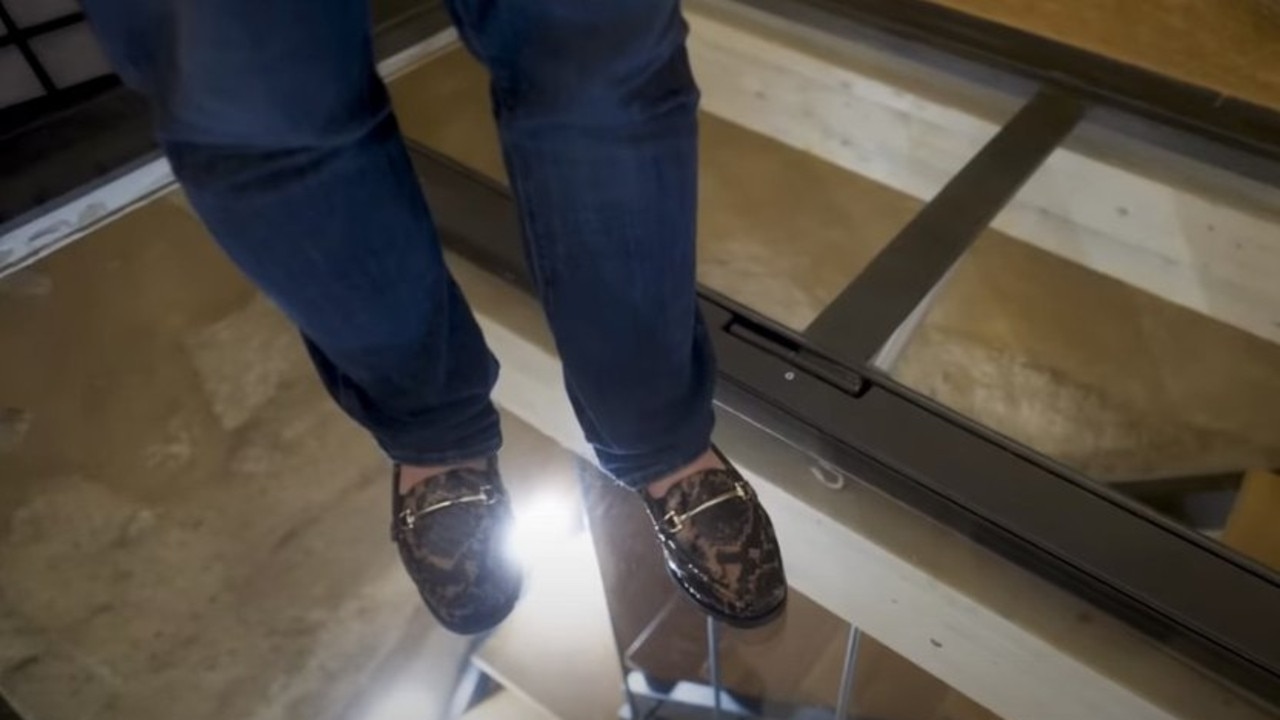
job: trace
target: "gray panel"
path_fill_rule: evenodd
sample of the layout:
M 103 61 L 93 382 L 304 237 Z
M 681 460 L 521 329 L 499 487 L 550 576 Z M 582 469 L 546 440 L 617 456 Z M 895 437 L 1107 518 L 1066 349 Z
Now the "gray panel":
M 111 69 L 95 37 L 86 24 L 81 23 L 65 29 L 36 37 L 29 43 L 56 85 L 63 88 L 110 73 Z
M 0 109 L 43 95 L 43 90 L 38 80 L 18 50 L 14 47 L 0 48 Z
M 26 27 L 74 13 L 80 12 L 81 8 L 77 0 L 0 0 L 19 28 Z

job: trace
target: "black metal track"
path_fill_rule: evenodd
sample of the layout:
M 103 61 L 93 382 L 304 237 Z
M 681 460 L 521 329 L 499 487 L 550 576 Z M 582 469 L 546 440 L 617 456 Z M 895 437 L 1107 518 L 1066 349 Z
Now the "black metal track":
M 74 12 L 20 29 L 15 32 L 11 31 L 6 35 L 0 38 L 0 49 L 17 42 L 21 39 L 26 40 L 74 25 L 85 20 L 83 12 Z M 0 6 L 0 13 L 4 13 L 4 9 Z
M 743 393 L 735 399 L 720 392 L 720 402 L 876 486 L 964 532 L 977 541 L 1097 603 L 1175 649 L 1280 702 L 1280 626 L 1269 609 L 1280 603 L 1280 590 L 1271 577 L 1236 562 L 1214 546 L 1184 530 L 1160 522 L 1141 509 L 1108 496 L 1104 489 L 1006 444 L 989 433 L 872 375 L 870 389 L 859 398 L 835 392 L 828 383 L 793 366 L 782 355 L 739 340 L 731 330 L 734 324 L 771 325 L 738 305 L 704 295 L 704 309 L 715 332 L 721 375 Z
M 424 0 L 408 3 L 398 0 L 379 12 L 381 2 L 374 1 L 375 17 L 374 47 L 376 58 L 386 58 L 449 27 L 452 22 L 441 0 Z
M 804 333 L 808 345 L 829 359 L 855 368 L 870 360 L 992 220 L 1075 126 L 1085 110 L 1080 102 L 1069 96 L 1050 91 L 1037 94 L 990 140 L 823 311 Z
M 700 291 L 702 308 L 717 347 L 720 375 L 717 402 L 820 458 L 922 510 L 1025 567 L 1095 602 L 1176 650 L 1273 703 L 1280 704 L 1280 590 L 1274 576 L 1243 563 L 1204 538 L 1164 522 L 1085 479 L 1025 451 L 871 373 L 858 388 L 834 380 L 828 374 L 793 362 L 807 346 L 804 338 L 703 287 Z M 505 188 L 419 144 L 409 142 L 411 157 L 424 185 L 444 241 L 452 249 L 527 289 L 533 288 L 522 260 L 517 213 Z
M 0 157 L 4 158 L 0 173 L 0 232 L 41 214 L 44 203 L 65 202 L 99 182 L 115 177 L 122 171 L 156 156 L 158 152 L 146 103 L 142 97 L 114 83 L 108 83 L 105 88 L 94 88 L 94 96 L 83 102 L 75 113 L 59 113 L 0 139 Z

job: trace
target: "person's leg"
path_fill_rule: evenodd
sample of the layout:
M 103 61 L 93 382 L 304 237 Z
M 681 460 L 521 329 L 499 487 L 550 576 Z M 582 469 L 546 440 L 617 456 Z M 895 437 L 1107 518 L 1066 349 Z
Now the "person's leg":
M 493 101 L 512 187 L 519 205 L 529 261 L 564 364 L 567 387 L 579 419 L 603 466 L 620 481 L 641 492 L 675 580 L 704 610 L 729 623 L 751 626 L 777 617 L 786 603 L 786 584 L 780 551 L 767 515 L 749 485 L 710 446 L 715 359 L 696 303 L 695 242 L 698 95 L 684 48 L 686 29 L 676 0 L 583 0 L 527 1 L 453 0 L 453 10 L 467 44 L 491 68 Z
M 569 0 L 497 3 L 455 0 L 453 9 L 466 42 L 491 70 L 493 100 L 512 186 L 521 211 L 528 258 L 564 364 L 567 387 L 579 419 L 604 468 L 622 482 L 636 488 L 667 475 L 706 454 L 711 443 L 714 358 L 697 310 L 694 277 L 698 98 L 684 48 L 685 26 L 676 0 Z
M 233 261 L 298 324 L 326 387 L 348 414 L 367 428 L 394 461 L 416 465 L 439 465 L 489 456 L 500 446 L 498 416 L 488 397 L 498 369 L 466 304 L 445 268 L 433 225 L 373 62 L 367 5 L 363 0 L 208 0 L 85 0 L 84 6 L 118 72 L 153 101 L 158 136 L 195 210 Z
M 446 627 L 465 634 L 488 630 L 508 615 L 520 594 L 520 573 L 507 556 L 505 530 L 511 523 L 511 506 L 492 457 L 500 443 L 498 416 L 488 397 L 498 369 L 466 304 L 445 267 L 436 234 L 373 62 L 366 0 L 85 0 L 86 9 L 119 73 L 154 102 L 159 138 L 192 204 L 227 254 L 298 324 L 325 385 L 341 406 L 370 431 L 396 464 L 394 477 L 392 538 L 426 605 Z

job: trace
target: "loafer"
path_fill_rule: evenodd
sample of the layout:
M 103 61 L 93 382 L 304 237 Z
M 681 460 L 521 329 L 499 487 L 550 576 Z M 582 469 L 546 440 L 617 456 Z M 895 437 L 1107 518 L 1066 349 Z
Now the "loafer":
M 399 465 L 393 475 L 393 520 L 391 533 L 405 568 L 429 610 L 445 628 L 459 634 L 470 635 L 488 631 L 503 621 L 513 609 L 521 591 L 522 573 L 507 549 L 507 537 L 513 523 L 512 505 L 500 478 L 496 458 L 488 458 L 484 468 L 457 468 L 425 480 L 402 495 L 399 491 Z
M 787 597 L 787 585 L 779 546 L 769 516 L 759 502 L 754 490 L 741 475 L 724 461 L 728 469 L 701 471 L 679 481 L 661 498 L 654 498 L 644 491 L 640 492 L 662 546 L 668 571 L 677 585 L 709 615 L 732 626 L 747 628 L 763 625 L 778 617 L 784 609 Z

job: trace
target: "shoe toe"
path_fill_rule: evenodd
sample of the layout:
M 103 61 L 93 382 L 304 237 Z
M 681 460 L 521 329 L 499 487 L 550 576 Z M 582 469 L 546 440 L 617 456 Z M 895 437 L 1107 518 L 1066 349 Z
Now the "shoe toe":
M 511 504 L 492 463 L 487 470 L 455 470 L 416 487 L 400 498 L 397 494 L 392 533 L 406 571 L 414 582 L 426 606 L 443 626 L 458 634 L 475 634 L 491 630 L 508 616 L 518 600 L 522 585 L 522 572 L 508 551 L 506 537 L 513 523 Z
M 750 627 L 766 623 L 776 617 L 786 604 L 787 586 L 780 550 L 770 519 L 746 481 L 732 470 L 705 471 L 680 482 L 661 499 L 646 498 L 646 503 L 663 547 L 669 572 L 680 587 L 709 614 L 731 625 Z

